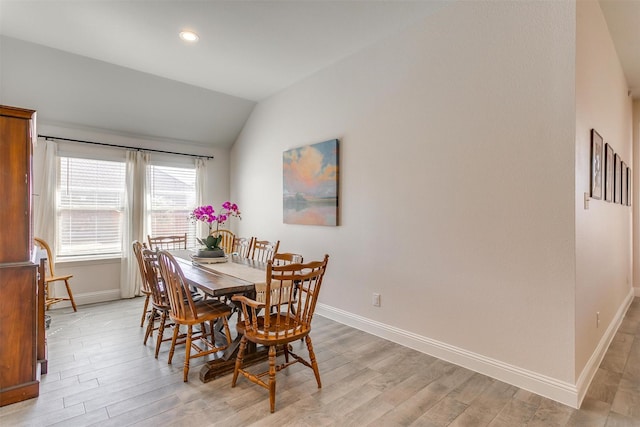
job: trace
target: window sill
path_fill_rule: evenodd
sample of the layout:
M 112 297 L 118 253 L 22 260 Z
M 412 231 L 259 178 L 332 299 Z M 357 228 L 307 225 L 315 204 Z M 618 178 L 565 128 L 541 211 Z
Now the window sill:
M 56 260 L 55 264 L 58 266 L 72 267 L 78 265 L 85 265 L 90 264 L 94 265 L 105 264 L 115 264 L 121 262 L 121 256 L 78 256 L 76 257 L 69 257 Z

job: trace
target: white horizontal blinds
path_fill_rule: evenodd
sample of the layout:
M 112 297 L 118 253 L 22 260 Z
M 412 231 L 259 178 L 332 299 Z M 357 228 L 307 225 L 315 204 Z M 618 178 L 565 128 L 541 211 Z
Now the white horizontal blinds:
M 57 215 L 58 213 L 58 257 L 97 255 L 121 255 L 122 225 L 125 194 L 125 162 L 67 157 L 59 157 Z
M 150 232 L 151 236 L 180 235 L 187 233 L 187 247 L 195 247 L 195 225 L 188 217 L 196 206 L 196 172 L 194 167 L 173 167 L 158 165 L 148 165 L 148 185 L 150 200 L 148 214 Z

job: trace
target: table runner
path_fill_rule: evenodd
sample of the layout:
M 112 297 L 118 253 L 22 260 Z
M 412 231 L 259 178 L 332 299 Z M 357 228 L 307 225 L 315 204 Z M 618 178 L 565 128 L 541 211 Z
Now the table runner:
M 266 271 L 250 267 L 250 266 L 234 263 L 229 261 L 225 263 L 207 264 L 202 264 L 198 263 L 199 267 L 230 276 L 258 285 L 262 285 L 266 284 Z

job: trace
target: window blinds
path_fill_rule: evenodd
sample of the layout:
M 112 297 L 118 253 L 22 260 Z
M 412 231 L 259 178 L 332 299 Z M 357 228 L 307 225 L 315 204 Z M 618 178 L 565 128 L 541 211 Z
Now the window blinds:
M 121 229 L 125 192 L 125 163 L 121 162 L 69 157 L 60 157 L 58 165 L 58 198 L 57 203 L 58 225 L 57 235 L 58 241 L 58 257 L 97 255 L 121 255 Z

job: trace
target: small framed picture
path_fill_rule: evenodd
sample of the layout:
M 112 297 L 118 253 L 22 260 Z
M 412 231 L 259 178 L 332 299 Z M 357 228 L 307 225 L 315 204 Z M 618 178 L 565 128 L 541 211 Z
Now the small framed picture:
M 590 197 L 594 199 L 602 199 L 602 177 L 603 163 L 602 159 L 603 147 L 603 140 L 596 130 L 592 128 L 591 133 L 591 166 L 590 189 Z
M 631 206 L 632 204 L 632 178 L 633 180 L 632 172 L 631 168 L 627 168 L 627 206 Z
M 613 201 L 614 187 L 614 151 L 612 147 L 607 143 L 605 145 L 604 177 L 604 183 L 605 201 L 611 202 Z
M 621 203 L 621 196 L 622 192 L 621 191 L 622 177 L 621 173 L 622 169 L 622 164 L 620 156 L 616 152 L 614 163 L 615 170 L 614 175 L 614 203 Z
M 626 206 L 628 203 L 628 168 L 624 161 L 621 164 L 621 204 Z

